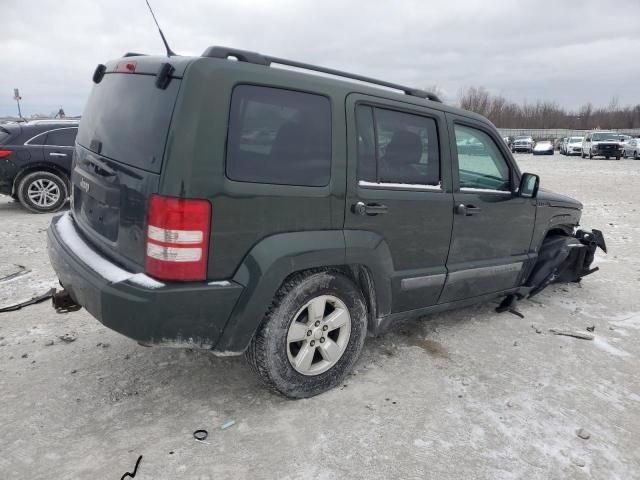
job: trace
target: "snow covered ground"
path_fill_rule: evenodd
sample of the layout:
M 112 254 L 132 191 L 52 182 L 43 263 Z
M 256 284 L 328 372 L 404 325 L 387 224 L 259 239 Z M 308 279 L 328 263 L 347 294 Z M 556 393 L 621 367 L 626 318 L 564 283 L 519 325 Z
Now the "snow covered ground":
M 384 337 L 367 341 L 362 359 L 342 387 L 310 400 L 290 401 L 264 390 L 241 358 L 216 358 L 206 352 L 143 347 L 101 326 L 85 310 L 58 316 L 47 303 L 0 315 L 0 478 L 120 478 L 143 455 L 135 480 L 170 478 L 322 478 L 545 479 L 588 478 L 629 480 L 640 477 L 640 218 L 640 162 L 567 159 L 556 154 L 552 157 L 517 156 L 522 169 L 542 175 L 542 186 L 574 196 L 584 202 L 583 225 L 604 229 L 610 254 L 597 256 L 600 271 L 579 284 L 555 286 L 517 307 L 526 318 L 494 313 L 495 305 L 487 304 L 438 315 L 399 328 Z M 0 307 L 45 291 L 57 284 L 47 260 L 45 230 L 52 216 L 29 214 L 6 197 L 0 197 L 0 278 L 22 265 L 30 271 L 0 285 Z M 549 328 L 583 329 L 594 325 L 594 341 L 552 335 Z M 204 442 L 194 441 L 192 433 L 207 428 L 210 437 Z M 58 338 L 67 333 L 78 338 L 71 343 Z M 219 427 L 231 419 L 237 423 L 224 431 Z M 581 428 L 588 432 L 588 440 L 575 434 Z

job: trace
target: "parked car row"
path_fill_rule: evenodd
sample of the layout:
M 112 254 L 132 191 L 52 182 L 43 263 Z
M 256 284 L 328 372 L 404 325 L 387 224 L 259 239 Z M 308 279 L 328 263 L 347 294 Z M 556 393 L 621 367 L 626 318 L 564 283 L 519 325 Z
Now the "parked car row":
M 530 136 L 503 137 L 504 142 L 508 145 L 512 153 L 531 153 L 535 155 L 553 155 L 555 148 L 559 150 L 560 154 L 568 156 L 579 155 L 583 158 L 603 157 L 607 159 L 614 158 L 618 160 L 622 158 L 640 159 L 640 138 L 632 138 L 628 135 L 610 131 L 595 130 L 590 132 L 585 136 L 577 136 L 561 138 L 554 141 L 548 140 L 542 140 L 536 141 Z

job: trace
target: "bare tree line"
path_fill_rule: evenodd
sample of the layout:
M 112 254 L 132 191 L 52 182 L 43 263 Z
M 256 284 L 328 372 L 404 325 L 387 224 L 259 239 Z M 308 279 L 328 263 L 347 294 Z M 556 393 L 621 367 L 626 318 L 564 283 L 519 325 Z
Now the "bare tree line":
M 611 129 L 625 129 L 640 128 L 640 105 L 621 107 L 615 97 L 607 107 L 594 107 L 590 102 L 575 111 L 570 111 L 553 102 L 541 101 L 519 104 L 501 96 L 492 94 L 482 87 L 469 87 L 462 90 L 459 95 L 461 108 L 478 113 L 488 118 L 499 128 L 515 128 L 546 129 L 560 128 L 585 130 L 594 128 Z

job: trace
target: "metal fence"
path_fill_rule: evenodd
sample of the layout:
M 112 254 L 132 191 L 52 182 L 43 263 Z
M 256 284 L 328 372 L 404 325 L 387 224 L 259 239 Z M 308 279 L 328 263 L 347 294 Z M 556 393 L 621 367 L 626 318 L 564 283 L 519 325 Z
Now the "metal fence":
M 574 136 L 584 136 L 593 130 L 560 129 L 529 129 L 525 128 L 519 129 L 515 129 L 497 128 L 503 137 L 510 137 L 523 135 L 532 136 L 535 140 L 546 139 L 556 139 Z M 640 137 L 640 129 L 612 129 L 607 131 L 613 131 L 635 137 Z

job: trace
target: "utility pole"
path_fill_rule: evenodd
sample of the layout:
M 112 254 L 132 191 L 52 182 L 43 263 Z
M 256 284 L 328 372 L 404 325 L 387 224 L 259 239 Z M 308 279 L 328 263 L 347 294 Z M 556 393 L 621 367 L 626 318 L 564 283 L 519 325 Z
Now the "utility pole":
M 18 109 L 19 118 L 22 119 L 21 109 L 20 104 L 21 97 L 19 93 L 19 89 L 18 88 L 14 88 L 14 99 L 16 100 Z

